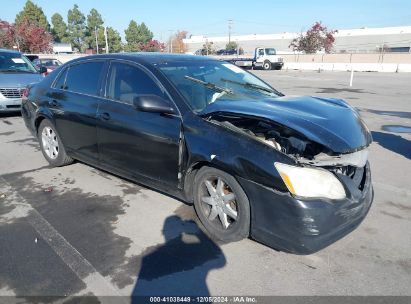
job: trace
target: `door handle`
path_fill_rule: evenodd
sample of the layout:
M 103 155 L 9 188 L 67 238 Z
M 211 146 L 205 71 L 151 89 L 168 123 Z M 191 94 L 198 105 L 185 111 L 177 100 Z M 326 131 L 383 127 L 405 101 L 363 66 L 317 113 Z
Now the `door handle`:
M 54 99 L 50 101 L 49 100 L 49 105 L 53 107 L 57 107 L 59 104 L 56 99 L 55 101 Z
M 102 113 L 99 114 L 100 119 L 105 120 L 110 120 L 110 114 L 106 112 Z

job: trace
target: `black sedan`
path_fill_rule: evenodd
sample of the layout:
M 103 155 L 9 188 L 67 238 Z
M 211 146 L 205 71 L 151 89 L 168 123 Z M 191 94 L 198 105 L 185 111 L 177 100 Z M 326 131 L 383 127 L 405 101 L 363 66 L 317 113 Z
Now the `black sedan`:
M 366 215 L 371 205 L 373 194 L 367 148 L 372 141 L 370 133 L 355 109 L 342 100 L 311 97 L 287 97 L 250 73 L 230 64 L 208 58 L 183 55 L 137 53 L 100 55 L 80 58 L 63 65 L 54 71 L 40 83 L 30 88 L 24 98 L 22 112 L 27 127 L 39 140 L 44 156 L 52 166 L 68 165 L 76 159 L 162 191 L 193 204 L 201 222 L 212 237 L 228 242 L 250 237 L 275 249 L 304 254 L 314 252 L 332 243 L 356 228 Z

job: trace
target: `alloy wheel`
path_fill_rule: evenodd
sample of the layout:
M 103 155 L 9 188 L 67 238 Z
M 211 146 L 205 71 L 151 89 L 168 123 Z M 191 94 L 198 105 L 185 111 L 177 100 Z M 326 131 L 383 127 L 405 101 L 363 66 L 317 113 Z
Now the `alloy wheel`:
M 48 127 L 45 127 L 42 132 L 42 137 L 41 135 L 42 142 L 42 146 L 45 153 L 49 158 L 55 160 L 58 156 L 59 150 L 59 146 L 58 142 L 57 135 L 52 128 Z
M 234 193 L 226 182 L 221 177 L 213 177 L 205 180 L 202 185 L 203 191 L 201 198 L 202 205 L 209 221 L 215 226 L 219 228 L 227 229 L 236 222 L 238 217 L 236 197 Z

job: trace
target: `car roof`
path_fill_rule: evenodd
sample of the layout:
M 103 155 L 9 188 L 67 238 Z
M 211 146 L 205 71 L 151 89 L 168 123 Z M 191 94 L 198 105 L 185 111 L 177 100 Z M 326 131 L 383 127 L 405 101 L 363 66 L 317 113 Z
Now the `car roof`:
M 0 48 L 0 53 L 8 53 L 21 55 L 22 54 L 18 51 L 8 49 L 4 49 Z
M 135 53 L 116 53 L 86 56 L 76 59 L 70 62 L 80 62 L 84 60 L 97 59 L 105 58 L 110 59 L 123 59 L 135 61 L 140 62 L 144 62 L 150 64 L 154 64 L 163 62 L 200 61 L 218 61 L 214 59 L 209 57 L 191 55 L 183 54 L 161 53 L 155 52 L 137 52 Z

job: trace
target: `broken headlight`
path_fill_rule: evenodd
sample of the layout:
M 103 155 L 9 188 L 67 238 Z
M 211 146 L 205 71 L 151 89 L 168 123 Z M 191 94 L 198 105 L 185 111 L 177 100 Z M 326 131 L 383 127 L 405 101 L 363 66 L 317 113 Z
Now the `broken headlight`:
M 291 193 L 296 196 L 311 198 L 320 197 L 332 199 L 342 199 L 346 197 L 346 194 L 343 186 L 333 173 L 323 169 L 310 168 L 294 166 L 276 162 L 274 164 L 286 186 Z

